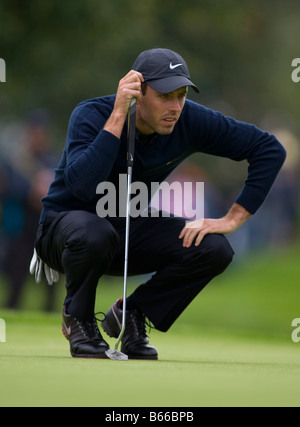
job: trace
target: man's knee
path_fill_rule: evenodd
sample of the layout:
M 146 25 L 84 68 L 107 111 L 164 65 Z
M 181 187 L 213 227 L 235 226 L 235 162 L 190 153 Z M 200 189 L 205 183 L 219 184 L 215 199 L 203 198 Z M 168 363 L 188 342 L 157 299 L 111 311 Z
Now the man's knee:
M 92 257 L 98 257 L 99 255 L 108 254 L 109 256 L 113 256 L 113 254 L 117 248 L 119 241 L 119 237 L 117 232 L 113 226 L 107 221 L 105 225 L 98 226 L 94 228 L 89 229 L 86 235 L 86 243 L 88 250 L 89 255 Z
M 101 258 L 111 257 L 117 248 L 119 241 L 119 237 L 117 232 L 110 222 L 91 214 L 86 214 L 78 226 L 74 227 L 73 231 L 66 243 L 66 247 L 73 252 L 78 252 L 85 257 L 87 261 L 94 262 L 97 258 L 100 262 Z
M 86 252 L 87 256 L 91 261 L 96 259 L 100 261 L 100 259 L 108 258 L 112 258 L 117 248 L 119 241 L 119 237 L 117 232 L 113 226 L 107 221 L 101 221 L 101 218 L 99 221 L 89 225 L 86 229 L 84 235 L 84 244 L 86 248 Z
M 216 273 L 219 274 L 223 272 L 228 266 L 231 262 L 233 258 L 234 252 L 229 242 L 225 236 L 220 234 L 209 234 L 204 237 L 203 241 L 206 245 L 206 250 L 212 264 Z

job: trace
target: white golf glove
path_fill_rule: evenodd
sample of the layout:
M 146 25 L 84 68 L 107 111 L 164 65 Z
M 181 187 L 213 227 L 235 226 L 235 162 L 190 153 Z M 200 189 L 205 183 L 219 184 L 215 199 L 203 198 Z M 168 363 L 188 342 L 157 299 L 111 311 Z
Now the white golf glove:
M 53 285 L 53 284 L 58 282 L 59 280 L 59 273 L 51 268 L 46 264 L 42 261 L 42 260 L 38 255 L 35 248 L 34 249 L 33 256 L 31 260 L 29 271 L 30 271 L 30 274 L 35 276 L 35 282 L 40 283 L 42 279 L 43 274 L 43 272 L 49 285 Z

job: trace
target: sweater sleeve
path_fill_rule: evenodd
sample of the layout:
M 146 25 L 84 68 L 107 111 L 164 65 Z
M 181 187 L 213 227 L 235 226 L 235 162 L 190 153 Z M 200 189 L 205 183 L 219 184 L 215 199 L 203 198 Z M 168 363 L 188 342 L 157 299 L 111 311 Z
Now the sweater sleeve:
M 261 130 L 254 125 L 238 121 L 214 111 L 203 107 L 200 113 L 201 120 L 198 120 L 198 134 L 202 136 L 198 141 L 198 151 L 231 159 L 237 161 L 247 160 L 248 164 L 248 173 L 243 188 L 235 201 L 245 208 L 252 214 L 256 212 L 262 204 L 267 196 L 286 158 L 286 152 L 284 148 L 275 136 Z
M 117 137 L 102 129 L 107 120 L 94 106 L 78 106 L 73 112 L 70 118 L 66 144 L 67 162 L 64 173 L 64 180 L 70 192 L 80 199 L 88 201 L 95 197 L 97 185 L 108 178 L 118 153 L 120 145 L 120 141 Z

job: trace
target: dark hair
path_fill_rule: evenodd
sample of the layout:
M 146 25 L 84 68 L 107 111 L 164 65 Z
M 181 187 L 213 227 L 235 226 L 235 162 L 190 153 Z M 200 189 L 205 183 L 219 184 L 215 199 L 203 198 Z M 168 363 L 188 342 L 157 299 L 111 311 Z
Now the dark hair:
M 146 93 L 147 83 L 146 82 L 142 82 L 141 85 L 141 89 L 142 95 L 145 95 Z

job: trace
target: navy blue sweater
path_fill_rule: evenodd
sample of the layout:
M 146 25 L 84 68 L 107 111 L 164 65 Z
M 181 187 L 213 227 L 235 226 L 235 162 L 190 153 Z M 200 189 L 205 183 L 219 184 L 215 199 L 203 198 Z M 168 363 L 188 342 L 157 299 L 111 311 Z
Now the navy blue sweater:
M 229 158 L 236 161 L 247 160 L 249 165 L 247 178 L 241 191 L 235 201 L 254 215 L 265 199 L 285 159 L 286 151 L 274 136 L 257 128 L 253 125 L 237 121 L 187 99 L 179 121 L 170 135 L 157 136 L 148 144 L 136 142 L 133 172 L 133 181 L 142 181 L 150 187 L 151 182 L 161 182 L 184 160 L 192 154 L 198 152 Z M 114 107 L 115 95 L 99 98 L 90 99 L 80 103 L 74 110 L 70 118 L 65 148 L 47 196 L 41 199 L 44 207 L 41 217 L 42 222 L 47 210 L 61 211 L 72 210 L 84 210 L 95 213 L 97 202 L 100 196 L 96 194 L 96 187 L 100 182 L 111 181 L 118 189 L 119 174 L 127 174 L 126 156 L 127 144 L 127 130 L 125 125 L 120 139 L 102 129 Z

